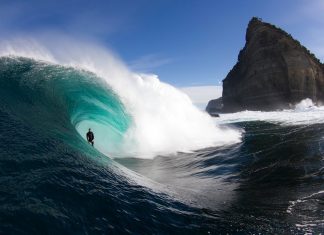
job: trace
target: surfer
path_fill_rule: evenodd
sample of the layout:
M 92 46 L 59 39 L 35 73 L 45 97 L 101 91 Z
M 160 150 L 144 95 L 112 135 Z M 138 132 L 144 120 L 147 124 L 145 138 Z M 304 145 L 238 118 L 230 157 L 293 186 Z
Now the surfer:
M 89 129 L 89 130 L 86 135 L 87 139 L 88 142 L 92 144 L 93 147 L 94 143 L 94 135 L 90 128 Z

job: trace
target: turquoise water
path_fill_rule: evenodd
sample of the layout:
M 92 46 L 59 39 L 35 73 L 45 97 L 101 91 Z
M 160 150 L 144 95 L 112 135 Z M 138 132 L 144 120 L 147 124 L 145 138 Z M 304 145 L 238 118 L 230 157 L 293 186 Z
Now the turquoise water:
M 2 93 L 3 103 L 7 104 L 8 108 L 20 118 L 27 122 L 36 129 L 43 130 L 57 138 L 62 138 L 72 145 L 78 145 L 79 142 L 75 142 L 81 137 L 85 138 L 85 134 L 90 127 L 96 134 L 96 139 L 101 141 L 96 141 L 96 148 L 101 149 L 116 151 L 122 143 L 124 134 L 128 129 L 132 121 L 119 98 L 110 88 L 110 87 L 92 73 L 67 67 L 40 62 L 25 58 L 8 58 L 1 58 Z M 80 135 L 76 134 L 76 130 Z
M 218 120 L 222 128 L 228 128 L 229 122 L 233 129 L 243 130 L 242 141 L 231 144 L 220 145 L 189 152 L 180 152 L 170 155 L 157 156 L 153 159 L 140 159 L 136 156 L 115 159 L 124 149 L 125 138 L 134 124 L 134 118 L 123 103 L 123 98 L 116 94 L 105 81 L 90 72 L 20 57 L 1 57 L 0 65 L 0 234 L 227 234 L 244 234 L 248 233 L 278 234 L 323 233 L 324 192 L 323 184 L 324 128 L 320 109 L 314 111 L 312 123 L 307 112 L 297 113 L 292 111 L 271 113 L 251 112 L 224 115 Z M 84 138 L 89 127 L 95 132 L 95 148 L 88 144 Z M 169 121 L 180 123 L 174 116 Z

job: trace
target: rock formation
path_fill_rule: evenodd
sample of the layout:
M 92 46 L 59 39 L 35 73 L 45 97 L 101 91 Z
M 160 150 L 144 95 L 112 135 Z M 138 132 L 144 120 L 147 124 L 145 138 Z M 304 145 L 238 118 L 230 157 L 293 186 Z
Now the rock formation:
M 221 98 L 211 100 L 209 101 L 206 107 L 206 111 L 210 114 L 213 114 L 221 112 L 223 107 L 222 97 L 219 97 Z
M 266 111 L 292 107 L 295 104 L 306 98 L 310 98 L 317 103 L 324 102 L 324 67 L 319 60 L 289 34 L 273 25 L 263 22 L 260 19 L 253 17 L 249 23 L 246 34 L 246 43 L 244 47 L 240 52 L 238 56 L 238 61 L 223 81 L 223 111 L 230 112 L 244 110 L 262 110 Z

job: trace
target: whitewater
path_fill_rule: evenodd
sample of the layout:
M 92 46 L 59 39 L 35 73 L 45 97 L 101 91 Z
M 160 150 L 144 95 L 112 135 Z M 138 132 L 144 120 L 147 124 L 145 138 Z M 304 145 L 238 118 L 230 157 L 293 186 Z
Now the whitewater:
M 160 81 L 156 75 L 142 74 L 131 71 L 112 52 L 101 46 L 59 37 L 48 41 L 23 38 L 0 42 L 0 234 L 185 234 L 243 234 L 247 233 L 278 234 L 291 234 L 320 233 L 324 231 L 323 217 L 324 149 L 324 108 L 313 104 L 312 100 L 306 99 L 297 104 L 294 109 L 269 112 L 254 111 L 220 114 L 220 118 L 213 118 L 193 105 L 189 97 L 172 86 Z M 95 133 L 95 149 L 85 141 L 85 136 L 89 127 Z
M 221 114 L 220 118 L 216 119 L 218 124 L 227 124 L 240 122 L 263 121 L 269 122 L 274 124 L 287 125 L 309 125 L 324 122 L 324 106 L 317 106 L 313 103 L 311 99 L 308 98 L 303 100 L 299 103 L 295 105 L 294 109 L 285 110 L 268 112 L 256 111 L 248 111 L 248 110 L 236 113 L 226 114 Z

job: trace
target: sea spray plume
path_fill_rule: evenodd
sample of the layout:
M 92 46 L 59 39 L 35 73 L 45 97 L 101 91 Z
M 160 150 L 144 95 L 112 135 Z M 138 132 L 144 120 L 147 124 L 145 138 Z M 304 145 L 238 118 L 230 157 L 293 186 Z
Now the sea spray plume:
M 63 38 L 59 38 L 50 42 L 38 42 L 35 40 L 15 40 L 9 43 L 8 41 L 0 46 L 1 50 L 0 55 L 3 56 L 9 55 L 20 56 L 46 61 L 89 71 L 95 74 L 103 80 L 121 99 L 132 118 L 132 123 L 124 136 L 122 148 L 116 156 L 129 156 L 145 158 L 150 158 L 158 154 L 165 154 L 174 153 L 180 151 L 188 151 L 211 146 L 234 143 L 240 141 L 241 136 L 240 131 L 227 128 L 227 129 L 217 127 L 211 117 L 194 106 L 188 96 L 171 86 L 160 81 L 156 75 L 138 74 L 132 72 L 110 52 L 106 49 L 100 46 L 88 43 L 74 41 L 70 39 Z M 83 136 L 85 127 L 82 122 L 86 123 L 90 120 L 84 120 L 79 122 L 77 128 L 81 136 Z M 110 149 L 99 149 L 105 153 L 110 153 Z M 94 127 L 94 133 L 101 132 Z M 96 139 L 97 144 L 101 139 Z M 103 142 L 100 146 L 106 146 Z M 56 44 L 52 42 L 56 40 Z
M 315 107 L 315 106 L 312 100 L 308 98 L 307 98 L 303 100 L 299 103 L 295 105 L 295 109 L 298 110 L 302 111 L 305 110 L 310 109 Z
M 0 57 L 9 56 L 14 56 L 30 58 L 32 59 L 45 61 L 47 62 L 56 63 L 56 62 L 54 58 L 51 54 L 49 50 L 34 39 L 30 38 L 28 40 L 19 38 L 15 38 L 15 39 L 8 40 L 4 40 L 0 41 Z

